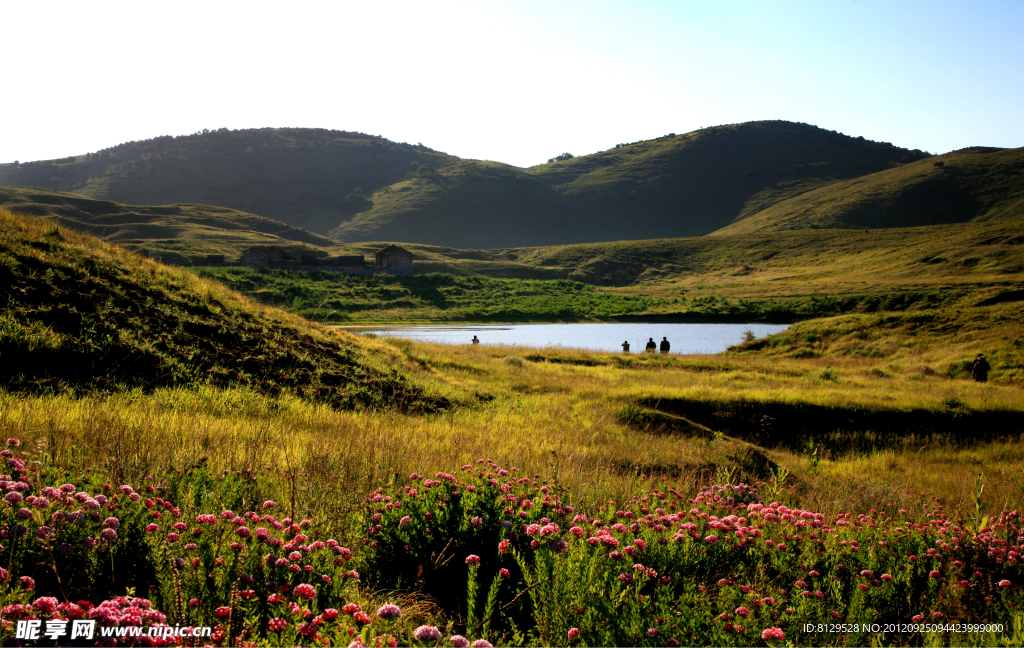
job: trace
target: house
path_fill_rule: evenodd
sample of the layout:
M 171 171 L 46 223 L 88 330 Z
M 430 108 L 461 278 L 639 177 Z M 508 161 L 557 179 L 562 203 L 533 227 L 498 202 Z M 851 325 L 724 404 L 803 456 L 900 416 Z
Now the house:
M 318 258 L 311 254 L 302 254 L 297 258 L 276 247 L 251 247 L 244 251 L 238 261 L 237 265 L 258 268 L 313 272 L 323 271 L 364 275 L 382 274 L 406 276 L 411 275 L 413 255 L 407 251 L 393 244 L 376 254 L 375 263 L 368 264 L 363 256 L 343 256 Z
M 402 248 L 392 244 L 375 254 L 376 260 L 376 267 L 381 268 L 407 268 L 411 269 L 414 256 L 413 254 Z
M 276 247 L 251 247 L 242 253 L 239 259 L 239 265 L 253 267 L 269 267 L 273 264 L 285 262 L 297 263 L 299 260 Z

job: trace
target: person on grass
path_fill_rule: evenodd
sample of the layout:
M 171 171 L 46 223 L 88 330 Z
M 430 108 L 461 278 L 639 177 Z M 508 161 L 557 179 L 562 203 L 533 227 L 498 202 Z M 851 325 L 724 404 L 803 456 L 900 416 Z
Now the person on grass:
M 627 340 L 622 343 L 622 348 L 624 353 L 629 353 L 630 351 L 630 346 Z
M 653 338 L 649 338 L 649 340 L 645 348 L 645 353 L 654 353 L 657 348 L 657 344 L 653 340 Z
M 987 382 L 988 373 L 991 368 L 989 364 L 986 360 L 983 354 L 978 354 L 977 358 L 974 363 L 972 370 L 972 377 L 978 382 Z
M 660 344 L 660 353 L 664 355 L 669 353 L 670 348 L 670 344 L 666 337 L 664 337 Z
M 480 344 L 480 341 L 476 335 L 474 335 L 472 339 L 472 343 L 473 345 L 477 345 Z

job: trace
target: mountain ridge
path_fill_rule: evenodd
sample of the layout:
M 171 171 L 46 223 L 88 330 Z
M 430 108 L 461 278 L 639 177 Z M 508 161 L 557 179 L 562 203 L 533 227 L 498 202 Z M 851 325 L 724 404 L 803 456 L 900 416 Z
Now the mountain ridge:
M 747 214 L 824 185 L 905 164 L 928 154 L 791 122 L 767 121 L 713 127 L 619 146 L 604 151 L 524 169 L 500 163 L 464 160 L 418 145 L 398 144 L 377 136 L 319 129 L 260 129 L 211 132 L 128 143 L 95 154 L 16 165 L 0 165 L 0 185 L 37 186 L 132 204 L 201 203 L 247 211 L 349 242 L 388 239 L 470 248 L 519 246 L 703 235 L 725 226 Z

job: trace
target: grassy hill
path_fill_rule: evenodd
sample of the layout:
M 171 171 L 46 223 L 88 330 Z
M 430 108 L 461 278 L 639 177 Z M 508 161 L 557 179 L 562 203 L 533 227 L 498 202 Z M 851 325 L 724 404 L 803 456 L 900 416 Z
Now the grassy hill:
M 0 185 L 31 187 L 79 193 L 87 197 L 130 204 L 161 205 L 176 203 L 198 203 L 245 211 L 321 233 L 365 207 L 365 195 L 402 179 L 426 162 L 439 168 L 458 159 L 419 145 L 397 144 L 381 137 L 352 132 L 294 128 L 275 129 L 269 128 L 232 131 L 225 129 L 178 137 L 167 136 L 115 146 L 101 151 L 62 159 L 0 165 Z
M 0 187 L 0 206 L 17 213 L 45 217 L 59 225 L 90 234 L 121 246 L 176 265 L 190 265 L 197 257 L 204 258 L 208 254 L 224 254 L 229 258 L 238 256 L 244 249 L 253 246 L 274 246 L 295 253 L 325 254 L 322 248 L 337 244 L 333 240 L 277 221 L 235 210 L 205 205 L 179 204 L 152 206 L 129 205 L 86 198 L 79 195 L 38 190 Z
M 619 146 L 599 153 L 522 169 L 498 163 L 465 160 L 382 189 L 371 195 L 372 209 L 359 213 L 329 232 L 332 237 L 349 242 L 387 239 L 464 248 L 489 248 L 705 235 L 781 201 L 821 186 L 891 168 L 927 156 L 920 151 L 911 151 L 802 124 L 780 121 L 765 121 L 716 127 Z
M 148 205 L 199 203 L 245 211 L 350 242 L 387 239 L 468 248 L 485 248 L 704 235 L 785 199 L 822 186 L 890 168 L 926 156 L 921 153 L 792 122 L 770 121 L 716 127 L 624 145 L 598 153 L 524 169 L 498 163 L 459 159 L 418 145 L 398 144 L 376 136 L 318 129 L 219 130 L 180 137 L 160 137 L 65 159 L 0 165 L 0 184 L 72 192 L 96 199 Z
M 1001 219 L 1024 218 L 1024 148 L 1002 149 L 976 147 L 957 151 L 809 191 L 769 207 L 719 230 L 716 234 L 734 234 L 811 228 L 869 228 L 902 227 Z
M 272 396 L 288 392 L 341 407 L 375 406 L 433 410 L 445 406 L 444 398 L 431 396 L 394 369 L 394 359 L 387 351 L 350 336 L 329 333 L 301 319 L 259 305 L 184 270 L 169 267 L 38 218 L 18 216 L 0 208 L 0 388 L 18 391 L 151 389 L 162 386 L 207 384 L 216 387 L 242 387 Z

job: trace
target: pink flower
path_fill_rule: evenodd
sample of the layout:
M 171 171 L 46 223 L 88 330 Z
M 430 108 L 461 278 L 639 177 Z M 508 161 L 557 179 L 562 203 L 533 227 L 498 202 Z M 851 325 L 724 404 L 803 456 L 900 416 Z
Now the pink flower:
M 838 619 L 840 618 L 840 614 L 836 611 L 830 611 L 830 613 L 829 613 L 833 618 Z
M 508 553 L 509 549 L 510 549 L 511 545 L 510 541 L 506 539 L 500 541 L 498 546 L 499 552 L 503 554 Z
M 413 630 L 413 635 L 417 640 L 424 641 L 438 641 L 441 637 L 441 633 L 436 626 L 422 625 Z
M 716 535 L 712 534 L 705 537 L 704 541 L 710 544 L 710 543 L 714 543 L 718 541 L 718 537 Z
M 295 586 L 294 591 L 295 595 L 310 600 L 316 597 L 317 593 L 314 587 L 308 584 L 303 583 Z
M 1003 579 L 997 583 L 997 587 L 1007 587 L 1011 586 L 1011 582 L 1009 580 Z
M 929 577 L 935 579 L 940 578 L 941 576 L 940 572 L 936 570 L 933 570 L 929 572 Z
M 917 623 L 923 620 L 925 618 L 921 615 L 916 615 L 912 617 L 912 622 Z
M 470 554 L 465 560 L 466 565 L 480 565 L 480 557 L 476 555 Z
M 493 648 L 492 644 L 483 639 L 478 639 L 470 644 L 471 648 Z
M 370 616 L 366 613 L 362 611 L 358 611 L 352 615 L 354 621 L 358 623 L 363 625 L 367 624 L 371 622 Z
M 271 500 L 268 500 L 263 503 L 262 508 L 264 509 L 268 509 L 273 507 L 276 506 L 276 502 L 275 502 Z
M 228 617 L 231 613 L 231 608 L 226 606 L 223 606 L 216 608 L 215 613 L 216 616 L 221 618 Z
M 505 568 L 500 568 L 499 572 L 501 576 L 507 579 L 510 578 L 510 574 L 509 570 Z
M 380 618 L 389 619 L 397 618 L 401 616 L 401 611 L 398 606 L 391 604 L 386 604 L 377 609 L 376 616 Z
M 19 578 L 19 586 L 23 589 L 29 591 L 34 590 L 35 586 L 35 582 L 33 578 L 27 576 L 23 576 Z
M 19 447 L 21 444 L 20 440 L 16 438 L 8 438 L 6 442 L 6 444 L 10 447 Z
M 573 627 L 568 632 L 568 641 L 575 641 L 579 636 L 580 632 L 579 628 Z
M 735 614 L 739 616 L 746 617 L 750 615 L 751 613 L 749 609 L 741 606 L 735 609 Z
M 411 523 L 412 520 L 410 516 L 403 516 L 399 521 L 399 526 L 405 526 Z
M 781 641 L 785 639 L 784 631 L 780 628 L 776 627 L 767 628 L 762 632 L 761 637 L 764 640 L 776 640 Z
M 464 637 L 460 635 L 453 635 L 449 640 L 452 646 L 456 648 L 465 648 L 469 646 L 469 641 Z
M 890 583 L 893 582 L 893 578 L 890 574 L 886 573 L 881 575 L 881 579 L 886 582 Z

